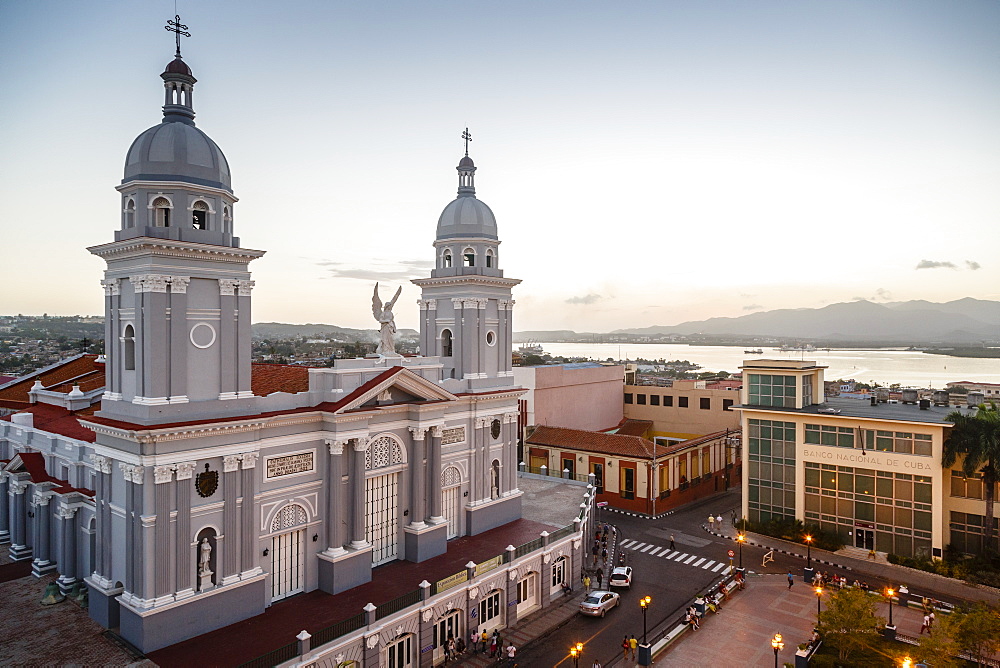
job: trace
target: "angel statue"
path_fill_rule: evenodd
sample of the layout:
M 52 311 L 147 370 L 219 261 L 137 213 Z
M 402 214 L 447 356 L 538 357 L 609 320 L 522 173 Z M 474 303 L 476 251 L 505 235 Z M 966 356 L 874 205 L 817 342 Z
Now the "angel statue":
M 378 283 L 376 283 L 373 296 L 372 305 L 373 316 L 381 325 L 379 342 L 376 353 L 383 356 L 396 354 L 393 337 L 396 331 L 392 309 L 402 291 L 401 285 L 390 302 L 383 305 L 378 292 Z

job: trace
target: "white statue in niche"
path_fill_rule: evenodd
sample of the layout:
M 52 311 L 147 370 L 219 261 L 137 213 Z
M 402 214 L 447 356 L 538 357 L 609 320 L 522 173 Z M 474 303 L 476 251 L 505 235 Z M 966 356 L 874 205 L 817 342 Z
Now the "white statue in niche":
M 376 352 L 380 356 L 396 355 L 394 344 L 394 336 L 396 329 L 392 308 L 401 294 L 402 286 L 399 287 L 391 301 L 383 306 L 378 290 L 378 283 L 376 283 L 373 294 L 372 307 L 374 317 L 381 324 L 380 339 Z
M 212 547 L 207 538 L 204 536 L 200 544 L 199 567 L 199 576 L 211 575 L 210 563 Z

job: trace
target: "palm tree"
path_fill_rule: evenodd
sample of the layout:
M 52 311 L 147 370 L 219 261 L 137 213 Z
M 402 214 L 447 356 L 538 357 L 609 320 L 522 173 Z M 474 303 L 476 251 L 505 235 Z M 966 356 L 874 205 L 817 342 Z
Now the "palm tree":
M 967 477 L 982 475 L 986 507 L 985 511 L 983 552 L 995 552 L 994 535 L 994 507 L 996 483 L 1000 474 L 1000 412 L 992 401 L 989 405 L 981 404 L 973 416 L 956 410 L 947 415 L 946 420 L 955 424 L 944 443 L 943 458 L 943 466 L 948 469 L 962 457 L 962 474 Z

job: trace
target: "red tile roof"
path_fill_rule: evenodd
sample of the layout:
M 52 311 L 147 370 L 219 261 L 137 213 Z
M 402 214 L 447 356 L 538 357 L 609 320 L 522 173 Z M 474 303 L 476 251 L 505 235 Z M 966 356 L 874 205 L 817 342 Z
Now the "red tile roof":
M 0 390 L 0 406 L 11 408 L 18 408 L 30 404 L 28 394 L 37 379 L 47 389 L 51 389 L 78 377 L 85 376 L 100 371 L 103 375 L 104 363 L 97 363 L 97 355 L 85 354 L 61 362 L 52 367 L 23 376 L 16 382 Z M 56 390 L 69 392 L 71 386 L 65 390 Z
M 279 392 L 295 393 L 308 391 L 309 387 L 308 372 L 308 367 L 275 364 L 254 363 L 251 368 L 251 391 L 258 396 L 266 396 L 272 393 Z
M 645 437 L 649 430 L 653 426 L 653 421 L 649 420 L 641 420 L 626 418 L 617 426 L 615 433 L 621 435 L 625 435 Z
M 76 492 L 93 497 L 96 492 L 85 488 L 75 488 L 69 485 L 68 481 L 56 478 L 48 474 L 45 468 L 45 458 L 43 454 L 39 452 L 22 452 L 14 456 L 20 460 L 33 483 L 42 483 L 46 482 L 57 483 L 56 487 L 51 490 L 60 494 L 66 494 Z
M 33 415 L 33 427 L 44 431 L 87 442 L 95 442 L 94 432 L 80 424 L 78 417 L 85 417 L 90 419 L 97 406 L 92 406 L 76 411 L 70 411 L 60 406 L 39 403 L 26 408 L 18 413 L 29 413 Z M 0 419 L 10 421 L 12 416 L 7 416 Z
M 603 433 L 557 427 L 539 426 L 527 439 L 527 444 L 575 450 L 580 450 L 597 453 L 646 459 L 653 457 L 655 451 L 657 457 L 667 454 L 667 449 L 639 436 Z

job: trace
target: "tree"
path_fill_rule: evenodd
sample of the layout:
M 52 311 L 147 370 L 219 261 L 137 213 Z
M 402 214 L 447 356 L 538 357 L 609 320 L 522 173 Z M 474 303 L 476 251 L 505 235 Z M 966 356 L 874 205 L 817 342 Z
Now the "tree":
M 837 590 L 829 599 L 826 610 L 819 615 L 819 631 L 825 642 L 838 651 L 839 660 L 845 661 L 853 654 L 868 647 L 877 641 L 879 628 L 885 625 L 885 619 L 876 615 L 876 599 L 859 588 Z
M 942 465 L 946 468 L 951 468 L 961 457 L 962 461 L 961 473 L 967 477 L 978 477 L 981 473 L 984 487 L 985 511 L 983 549 L 985 553 L 995 552 L 994 531 L 994 506 L 995 490 L 1000 464 L 1000 412 L 992 401 L 988 406 L 984 404 L 980 405 L 974 416 L 957 410 L 948 414 L 945 419 L 954 424 L 944 445 Z
M 918 649 L 916 653 L 922 663 L 939 668 L 959 668 L 965 664 L 958 656 L 963 649 L 959 639 L 962 635 L 962 630 L 965 614 L 958 612 L 948 615 L 943 615 L 935 622 L 933 634 L 926 636 L 921 636 Z
M 960 627 L 957 636 L 961 649 L 974 657 L 978 665 L 982 665 L 982 660 L 1000 651 L 1000 613 L 995 609 L 981 602 L 959 617 L 956 621 Z

